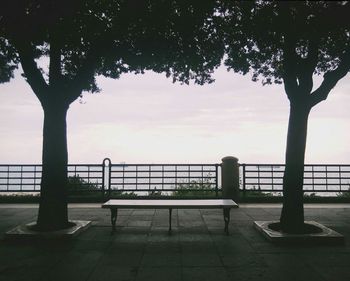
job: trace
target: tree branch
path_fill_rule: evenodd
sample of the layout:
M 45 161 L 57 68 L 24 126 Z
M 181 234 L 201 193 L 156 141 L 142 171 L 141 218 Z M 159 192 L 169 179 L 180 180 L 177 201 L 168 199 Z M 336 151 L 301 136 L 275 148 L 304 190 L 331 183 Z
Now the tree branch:
M 61 50 L 57 42 L 54 38 L 51 38 L 50 43 L 50 55 L 49 76 L 49 84 L 51 87 L 55 87 L 60 84 L 61 76 Z
M 68 87 L 70 95 L 68 98 L 70 103 L 76 100 L 80 96 L 82 92 L 87 86 L 87 82 L 92 82 L 94 79 L 98 65 L 99 65 L 101 57 L 101 53 L 106 53 L 106 48 L 112 47 L 112 41 L 110 41 L 103 36 L 99 38 L 95 40 L 97 41 L 92 45 L 90 49 L 87 53 L 86 57 L 82 65 L 73 79 L 68 83 Z
M 344 77 L 349 72 L 350 68 L 350 50 L 347 50 L 343 56 L 342 57 L 339 65 L 335 70 L 331 71 L 328 72 L 324 74 L 324 79 L 322 83 L 317 90 L 314 91 L 310 96 L 310 104 L 312 107 L 324 100 L 326 100 L 329 94 L 332 89 L 336 85 L 338 81 Z
M 289 34 L 285 34 L 285 39 L 283 51 L 283 67 L 284 73 L 283 75 L 284 87 L 289 100 L 292 100 L 298 91 L 297 74 L 296 56 L 295 49 L 295 40 L 290 38 Z
M 310 40 L 309 43 L 308 51 L 308 55 L 306 59 L 300 59 L 300 65 L 298 69 L 298 75 L 299 85 L 302 91 L 303 91 L 307 94 L 308 94 L 312 91 L 313 85 L 313 74 L 317 65 L 318 61 L 318 42 L 315 40 Z
M 18 51 L 22 67 L 26 78 L 33 91 L 38 98 L 41 103 L 43 103 L 45 98 L 45 93 L 48 88 L 48 86 L 39 69 L 35 61 L 34 56 L 33 50 L 29 42 L 15 42 L 15 46 Z

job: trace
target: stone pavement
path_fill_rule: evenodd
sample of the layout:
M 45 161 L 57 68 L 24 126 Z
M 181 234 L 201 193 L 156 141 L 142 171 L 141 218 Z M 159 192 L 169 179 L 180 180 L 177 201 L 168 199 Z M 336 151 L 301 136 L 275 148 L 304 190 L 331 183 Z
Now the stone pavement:
M 130 281 L 152 280 L 171 281 L 183 280 L 200 281 L 244 280 L 275 281 L 350 281 L 350 205 L 318 205 L 306 206 L 305 212 L 307 220 L 315 220 L 343 234 L 348 244 L 337 246 L 276 246 L 265 240 L 253 227 L 253 220 L 274 220 L 280 217 L 280 205 L 242 204 L 240 208 L 231 210 L 230 236 L 226 236 L 223 231 L 223 218 L 221 210 L 173 210 L 173 234 L 168 236 L 168 210 L 120 210 L 117 223 L 117 232 L 111 236 L 110 216 L 109 211 L 101 208 L 99 204 L 83 204 L 71 205 L 69 211 L 70 219 L 93 220 L 92 226 L 88 230 L 72 240 L 62 241 L 36 241 L 19 242 L 0 240 L 0 281 L 23 280 L 95 281 L 99 280 Z M 37 213 L 37 205 L 9 205 L 1 204 L 0 209 L 0 231 L 1 235 L 19 224 L 27 223 L 35 220 Z

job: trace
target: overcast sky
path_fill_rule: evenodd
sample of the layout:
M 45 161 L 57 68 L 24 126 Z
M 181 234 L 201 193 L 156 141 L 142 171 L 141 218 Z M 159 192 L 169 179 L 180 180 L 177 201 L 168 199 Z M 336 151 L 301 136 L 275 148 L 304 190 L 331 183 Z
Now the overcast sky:
M 102 91 L 97 94 L 85 94 L 82 100 L 74 102 L 69 109 L 67 121 L 68 127 L 68 147 L 70 163 L 99 163 L 106 157 L 110 157 L 113 163 L 220 163 L 222 157 L 230 155 L 238 157 L 241 163 L 284 163 L 289 108 L 289 104 L 282 85 L 262 86 L 260 82 L 252 82 L 249 76 L 241 76 L 220 68 L 214 75 L 216 82 L 205 86 L 174 84 L 162 74 L 147 73 L 143 75 L 124 75 L 118 80 L 98 78 L 98 83 Z M 40 104 L 22 77 L 18 75 L 10 83 L 0 84 L 0 163 L 41 163 L 43 114 Z M 314 108 L 310 114 L 306 159 L 306 163 L 350 163 L 350 148 L 348 144 L 350 139 L 350 81 L 349 76 L 341 80 L 331 93 L 328 99 Z

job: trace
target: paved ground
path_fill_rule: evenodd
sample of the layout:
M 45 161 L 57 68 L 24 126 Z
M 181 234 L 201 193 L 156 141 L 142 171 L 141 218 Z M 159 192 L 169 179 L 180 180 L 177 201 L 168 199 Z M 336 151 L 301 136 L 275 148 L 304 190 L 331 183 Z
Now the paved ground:
M 117 233 L 111 235 L 110 219 L 108 210 L 100 209 L 98 205 L 74 205 L 70 207 L 70 219 L 93 220 L 92 227 L 72 241 L 50 242 L 11 242 L 0 239 L 0 280 L 41 280 L 45 281 L 56 280 L 67 281 L 94 280 L 150 280 L 173 281 L 177 280 L 208 281 L 236 280 L 283 281 L 293 280 L 298 281 L 350 281 L 350 205 L 317 205 L 305 210 L 307 220 L 315 220 L 345 235 L 348 243 L 342 246 L 276 246 L 266 241 L 253 227 L 253 220 L 271 220 L 279 218 L 280 208 L 275 205 L 255 205 L 244 205 L 231 211 L 230 236 L 223 235 L 223 214 L 218 210 L 181 210 L 173 212 L 173 233 L 170 237 L 167 232 L 168 218 L 167 210 L 120 210 Z M 0 230 L 1 234 L 20 224 L 27 223 L 35 220 L 38 208 L 34 205 L 0 205 Z

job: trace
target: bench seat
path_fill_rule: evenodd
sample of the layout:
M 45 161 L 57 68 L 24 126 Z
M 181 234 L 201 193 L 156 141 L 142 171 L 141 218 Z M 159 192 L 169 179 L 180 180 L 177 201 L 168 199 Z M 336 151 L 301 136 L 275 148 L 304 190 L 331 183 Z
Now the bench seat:
M 237 208 L 238 206 L 233 200 L 229 199 L 183 199 L 155 200 L 145 199 L 147 200 L 135 199 L 111 199 L 102 205 L 102 208 L 110 209 L 111 215 L 112 231 L 115 232 L 115 226 L 117 218 L 117 210 L 121 208 L 144 209 L 169 209 L 169 233 L 171 233 L 171 221 L 172 209 L 223 209 L 225 225 L 224 231 L 228 234 L 228 226 L 230 219 L 230 212 L 231 208 Z

